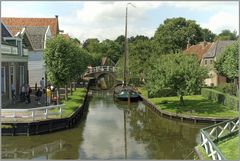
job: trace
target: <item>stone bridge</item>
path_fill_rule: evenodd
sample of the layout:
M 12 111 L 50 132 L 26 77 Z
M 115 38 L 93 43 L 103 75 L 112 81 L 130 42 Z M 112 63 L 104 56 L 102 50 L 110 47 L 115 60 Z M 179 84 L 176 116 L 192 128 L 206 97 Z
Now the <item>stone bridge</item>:
M 116 73 L 115 73 L 117 68 L 113 66 L 95 66 L 97 67 L 88 68 L 85 72 L 83 76 L 84 78 L 88 78 L 90 77 L 94 79 L 98 79 L 101 75 L 108 74 L 114 78 L 116 77 Z

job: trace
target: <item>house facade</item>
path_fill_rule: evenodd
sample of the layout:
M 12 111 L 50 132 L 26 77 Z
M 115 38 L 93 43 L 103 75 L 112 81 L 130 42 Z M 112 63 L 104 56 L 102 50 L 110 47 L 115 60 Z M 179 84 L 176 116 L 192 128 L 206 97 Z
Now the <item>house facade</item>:
M 214 67 L 214 63 L 217 59 L 218 56 L 224 51 L 227 46 L 231 45 L 234 41 L 230 40 L 225 40 L 227 41 L 217 41 L 212 43 L 206 42 L 202 42 L 196 45 L 189 46 L 186 50 L 183 51 L 185 52 L 183 53 L 196 55 L 200 64 L 208 69 L 208 78 L 204 80 L 204 83 L 208 86 L 217 86 L 223 84 L 227 82 L 227 78 L 223 76 L 219 75 Z
M 223 84 L 227 82 L 227 78 L 221 75 L 219 75 L 214 67 L 214 63 L 217 59 L 217 57 L 221 55 L 226 48 L 227 47 L 235 42 L 232 40 L 227 40 L 225 41 L 217 41 L 212 44 L 208 51 L 204 54 L 202 59 L 201 61 L 201 65 L 207 67 L 209 72 L 208 73 L 209 78 L 205 79 L 205 81 L 204 81 L 207 86 L 217 86 Z
M 2 107 L 3 107 L 11 102 L 12 98 L 12 85 L 15 87 L 16 91 L 15 93 L 17 97 L 19 96 L 21 87 L 24 83 L 28 83 L 28 50 L 23 42 L 21 38 L 13 37 L 12 35 L 3 23 L 1 23 L 1 32 L 2 36 L 1 49 L 1 85 L 2 103 Z
M 25 41 L 30 40 L 29 42 L 33 48 L 29 48 L 28 58 L 29 82 L 30 86 L 35 86 L 36 82 L 39 87 L 39 82 L 43 76 L 44 78 L 46 69 L 44 62 L 43 55 L 44 49 L 46 45 L 47 40 L 53 37 L 55 37 L 61 32 L 63 32 L 59 30 L 58 20 L 58 16 L 55 16 L 55 18 L 5 18 L 3 17 L 2 19 L 13 36 L 22 38 Z

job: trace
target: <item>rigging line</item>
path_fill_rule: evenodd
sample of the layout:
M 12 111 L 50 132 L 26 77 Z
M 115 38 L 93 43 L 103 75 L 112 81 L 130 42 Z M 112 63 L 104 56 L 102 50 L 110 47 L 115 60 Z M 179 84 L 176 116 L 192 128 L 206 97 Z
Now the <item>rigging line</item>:
M 193 150 L 183 159 L 185 160 L 195 151 Z

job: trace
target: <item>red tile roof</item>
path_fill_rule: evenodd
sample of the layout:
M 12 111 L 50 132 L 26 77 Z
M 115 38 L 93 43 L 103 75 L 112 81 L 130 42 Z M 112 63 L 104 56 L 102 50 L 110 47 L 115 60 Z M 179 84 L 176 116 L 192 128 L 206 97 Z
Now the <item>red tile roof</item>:
M 7 27 L 10 27 L 10 33 L 11 31 L 14 36 L 17 32 L 19 32 L 20 28 L 22 28 L 26 26 L 34 26 L 39 27 L 50 26 L 51 33 L 54 38 L 58 33 L 58 20 L 57 16 L 56 18 L 19 18 L 7 17 L 3 17 L 1 18 L 4 23 Z M 19 29 L 17 29 L 18 27 Z
M 202 56 L 207 52 L 210 47 L 211 47 L 212 43 L 208 43 L 206 42 L 205 46 L 203 41 L 202 43 L 195 45 L 189 47 L 188 49 L 184 50 L 184 53 L 188 54 L 192 54 L 196 55 L 199 61 L 202 61 L 200 60 L 204 57 Z

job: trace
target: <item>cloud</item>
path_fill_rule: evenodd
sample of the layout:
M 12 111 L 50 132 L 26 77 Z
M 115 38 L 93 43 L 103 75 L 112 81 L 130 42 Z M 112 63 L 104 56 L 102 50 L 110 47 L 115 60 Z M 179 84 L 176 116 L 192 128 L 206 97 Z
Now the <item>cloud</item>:
M 179 2 L 167 2 L 164 4 L 168 5 L 173 6 L 177 8 L 184 8 L 188 9 L 192 11 L 200 11 L 200 12 L 204 11 L 208 11 L 217 10 L 215 11 L 224 10 L 231 10 L 234 8 L 232 7 L 238 8 L 238 2 L 234 1 L 236 2 L 229 1 L 231 2 L 223 1 L 191 1 L 185 2 L 187 1 L 181 1 Z
M 122 19 L 124 19 L 125 15 L 125 11 L 126 5 L 129 2 L 122 2 L 116 1 L 118 2 L 84 2 L 83 7 L 84 8 L 76 10 L 77 18 L 80 20 L 87 23 L 115 23 Z M 129 4 L 128 10 L 129 14 L 129 18 L 135 21 L 138 20 L 145 18 L 145 16 L 146 12 L 150 11 L 150 10 L 158 8 L 161 4 L 163 2 L 130 2 L 136 6 L 136 8 L 132 7 Z
M 239 19 L 238 14 L 232 14 L 224 12 L 219 12 L 217 13 L 211 17 L 210 17 L 208 22 L 204 24 L 201 25 L 202 27 L 207 28 L 214 32 L 215 33 L 219 34 L 222 30 L 227 29 L 232 30 L 230 31 L 236 30 L 239 34 L 238 28 L 239 30 Z

